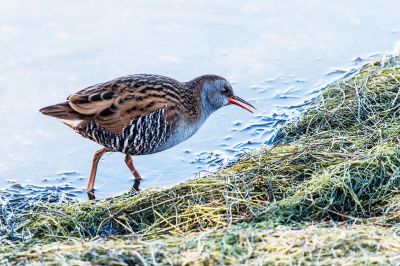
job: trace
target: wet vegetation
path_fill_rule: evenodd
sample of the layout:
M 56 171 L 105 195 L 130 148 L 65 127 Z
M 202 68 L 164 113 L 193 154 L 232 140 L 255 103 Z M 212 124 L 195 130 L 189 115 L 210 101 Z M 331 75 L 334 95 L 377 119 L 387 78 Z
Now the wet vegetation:
M 167 189 L 143 191 L 137 194 L 128 194 L 97 201 L 73 202 L 54 194 L 41 200 L 23 204 L 11 194 L 1 193 L 0 225 L 1 245 L 0 262 L 14 264 L 48 262 L 78 264 L 84 261 L 92 264 L 143 265 L 168 264 L 189 265 L 218 263 L 235 265 L 239 263 L 260 264 L 299 264 L 309 262 L 330 265 L 335 264 L 394 263 L 400 264 L 400 227 L 400 113 L 400 58 L 393 57 L 364 67 L 356 74 L 327 88 L 311 103 L 307 111 L 296 121 L 281 128 L 274 146 L 260 149 L 244 156 L 230 167 L 222 170 L 210 177 L 192 180 Z

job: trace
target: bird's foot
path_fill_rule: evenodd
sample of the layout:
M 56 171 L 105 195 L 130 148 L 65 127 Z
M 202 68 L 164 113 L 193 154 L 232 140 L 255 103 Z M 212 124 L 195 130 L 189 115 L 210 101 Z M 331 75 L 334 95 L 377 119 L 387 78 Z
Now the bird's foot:
M 97 198 L 95 196 L 94 189 L 90 190 L 87 190 L 87 195 L 89 200 L 94 200 Z
M 129 194 L 133 196 L 134 195 L 138 194 L 141 191 L 139 187 L 140 186 L 141 178 L 136 178 L 132 187 L 130 191 L 129 190 Z

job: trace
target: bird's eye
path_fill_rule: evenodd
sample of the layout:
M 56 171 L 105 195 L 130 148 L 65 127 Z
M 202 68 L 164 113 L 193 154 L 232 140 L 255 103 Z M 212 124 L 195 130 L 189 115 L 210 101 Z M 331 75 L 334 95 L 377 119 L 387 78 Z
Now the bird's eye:
M 223 87 L 222 90 L 223 95 L 224 94 L 228 93 L 229 89 L 227 87 Z

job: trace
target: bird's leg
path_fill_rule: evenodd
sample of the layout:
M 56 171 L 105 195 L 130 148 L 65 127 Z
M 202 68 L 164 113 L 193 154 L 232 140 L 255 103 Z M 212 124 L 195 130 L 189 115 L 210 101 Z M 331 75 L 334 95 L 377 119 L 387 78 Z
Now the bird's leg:
M 87 186 L 87 190 L 88 192 L 92 192 L 94 187 L 95 180 L 97 169 L 98 163 L 100 159 L 103 155 L 109 151 L 108 149 L 104 148 L 99 150 L 94 154 L 93 161 L 91 171 L 89 179 Z
M 126 164 L 134 176 L 135 178 L 135 180 L 141 180 L 141 176 L 140 175 L 134 166 L 133 163 L 131 156 L 128 154 L 126 154 L 125 161 Z
M 135 178 L 134 183 L 130 191 L 131 195 L 135 195 L 139 193 L 140 191 L 140 179 L 136 179 Z

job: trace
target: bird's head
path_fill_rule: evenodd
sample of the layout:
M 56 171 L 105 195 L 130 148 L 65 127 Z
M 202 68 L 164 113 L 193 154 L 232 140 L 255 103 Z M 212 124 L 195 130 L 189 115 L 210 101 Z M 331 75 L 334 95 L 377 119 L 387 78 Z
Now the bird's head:
M 233 89 L 230 83 L 225 79 L 219 76 L 213 75 L 205 75 L 195 79 L 198 83 L 198 87 L 200 90 L 200 96 L 202 101 L 202 105 L 203 111 L 210 114 L 215 111 L 224 106 L 232 104 L 240 107 L 250 112 L 254 112 L 250 108 L 255 108 L 254 106 L 234 94 Z

